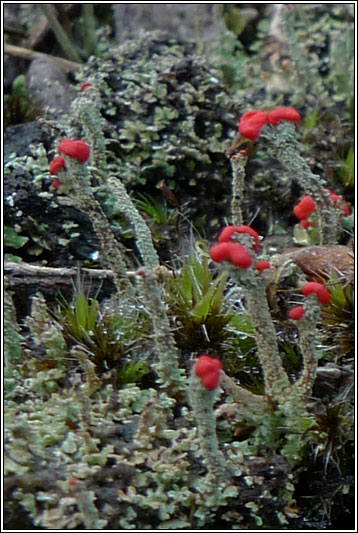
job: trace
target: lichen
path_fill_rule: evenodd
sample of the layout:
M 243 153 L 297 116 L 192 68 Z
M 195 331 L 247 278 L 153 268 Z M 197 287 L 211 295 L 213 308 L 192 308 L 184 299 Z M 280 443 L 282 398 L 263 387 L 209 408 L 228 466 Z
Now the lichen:
M 97 237 L 95 255 L 106 260 L 117 279 L 115 296 L 101 306 L 93 305 L 88 311 L 104 330 L 95 332 L 96 321 L 84 325 L 78 320 L 76 335 L 71 334 L 38 291 L 22 329 L 10 322 L 15 319 L 13 301 L 6 299 L 7 358 L 4 454 L 9 521 L 16 524 L 16 516 L 24 513 L 33 525 L 48 529 L 245 529 L 290 527 L 300 512 L 295 501 L 300 473 L 309 471 L 317 457 L 325 457 L 319 473 L 336 471 L 336 451 L 344 458 L 343 471 L 348 472 L 352 435 L 349 406 L 343 409 L 339 401 L 325 414 L 313 395 L 320 350 L 317 345 L 322 336 L 317 326 L 320 309 L 312 294 L 306 301 L 303 321 L 290 329 L 288 337 L 290 352 L 302 351 L 296 375 L 286 370 L 280 343 L 283 333 L 266 298 L 270 272 L 254 269 L 257 258 L 250 235 L 241 234 L 236 237 L 250 258 L 250 265 L 245 270 L 224 261 L 224 273 L 218 275 L 203 245 L 201 251 L 207 261 L 177 261 L 182 250 L 170 251 L 170 270 L 165 267 L 153 245 L 149 229 L 131 198 L 144 185 L 152 193 L 159 180 L 174 188 L 180 202 L 194 202 L 188 213 L 191 229 L 197 214 L 208 213 L 208 232 L 219 230 L 218 218 L 229 211 L 231 166 L 225 155 L 226 143 L 236 128 L 235 105 L 222 88 L 214 70 L 189 48 L 159 35 L 145 34 L 86 63 L 79 77 L 92 84 L 74 101 L 73 114 L 58 125 L 68 134 L 87 138 L 92 155 L 87 167 L 66 158 L 63 189 L 58 195 L 41 195 L 40 202 L 54 203 L 58 212 L 68 206 L 88 219 Z M 215 392 L 204 389 L 196 374 L 189 378 L 202 339 L 222 360 L 228 375 L 223 372 Z M 40 147 L 35 158 L 9 161 L 9 175 L 31 176 L 31 187 L 38 192 L 52 179 L 44 172 L 44 150 Z M 140 385 L 113 379 L 122 363 L 123 350 L 129 363 L 139 360 L 149 368 Z M 235 370 L 241 366 L 244 347 L 260 368 L 256 374 L 250 365 L 251 388 L 237 382 Z M 56 235 L 56 243 L 69 244 L 78 233 L 85 238 L 77 219 L 64 217 L 59 223 L 64 234 Z M 310 174 L 306 161 L 298 156 L 292 132 L 282 125 L 278 133 L 288 138 L 294 168 Z M 138 258 L 123 247 L 124 234 L 120 213 L 126 217 L 143 266 L 137 268 Z M 236 222 L 247 216 L 240 206 L 244 189 L 242 180 L 233 187 L 232 214 Z M 7 205 L 19 216 L 18 234 L 24 227 L 18 193 L 7 195 Z M 35 219 L 33 232 L 38 241 L 48 228 Z M 243 167 L 233 168 L 233 180 L 243 178 Z M 176 342 L 178 328 L 185 336 L 186 345 Z M 101 347 L 99 356 L 92 342 L 96 334 Z M 321 524 L 324 504 L 332 505 L 328 497 L 318 511 Z M 341 391 L 341 404 L 349 395 L 349 387 Z M 278 154 L 285 163 L 288 157 L 277 144 Z M 314 192 L 325 199 L 320 181 Z M 190 332 L 200 329 L 199 345 Z M 323 220 L 332 221 L 331 236 L 336 229 L 334 217 Z M 93 109 L 86 108 L 93 95 Z

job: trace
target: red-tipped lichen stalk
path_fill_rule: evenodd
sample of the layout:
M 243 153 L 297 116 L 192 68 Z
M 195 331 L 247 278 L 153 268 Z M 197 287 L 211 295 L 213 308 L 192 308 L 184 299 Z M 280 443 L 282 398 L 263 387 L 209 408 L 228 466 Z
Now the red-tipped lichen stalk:
M 202 354 L 198 359 L 192 370 L 189 392 L 190 403 L 193 410 L 198 427 L 200 446 L 208 472 L 208 476 L 211 482 L 216 486 L 230 477 L 230 473 L 226 465 L 224 457 L 219 447 L 216 431 L 216 420 L 213 407 L 215 401 L 217 388 L 220 380 L 221 362 L 217 359 L 215 359 L 206 354 Z

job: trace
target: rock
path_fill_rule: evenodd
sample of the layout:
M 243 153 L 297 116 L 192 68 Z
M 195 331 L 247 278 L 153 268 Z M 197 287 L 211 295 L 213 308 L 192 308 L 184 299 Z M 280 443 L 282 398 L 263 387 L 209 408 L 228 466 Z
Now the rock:
M 69 113 L 72 102 L 78 93 L 69 79 L 66 71 L 53 63 L 50 59 L 42 58 L 32 60 L 26 75 L 26 82 L 29 95 L 34 101 L 39 109 L 40 113 L 48 118 L 57 118 L 65 113 Z
M 143 30 L 148 31 L 159 30 L 163 31 L 172 38 L 187 41 L 191 40 L 214 41 L 216 32 L 213 14 L 213 5 L 207 4 L 187 4 L 114 4 L 114 19 L 116 30 L 117 42 L 121 43 L 127 39 L 137 35 Z

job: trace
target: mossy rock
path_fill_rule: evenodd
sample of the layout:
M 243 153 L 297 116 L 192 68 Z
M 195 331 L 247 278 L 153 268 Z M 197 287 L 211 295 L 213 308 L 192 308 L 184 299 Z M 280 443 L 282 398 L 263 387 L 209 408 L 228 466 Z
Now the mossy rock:
M 194 54 L 194 44 L 176 42 L 158 33 L 145 33 L 140 37 L 108 51 L 102 58 L 92 56 L 81 72 L 81 81 L 87 80 L 100 91 L 103 122 L 97 126 L 104 129 L 108 172 L 120 176 L 133 196 L 143 192 L 165 202 L 157 186 L 162 180 L 173 191 L 192 223 L 204 220 L 207 237 L 215 237 L 217 229 L 228 215 L 231 169 L 225 151 L 236 133 L 238 105 L 227 93 L 219 81 L 219 76 L 215 69 L 209 66 L 205 58 Z M 29 238 L 28 245 L 16 253 L 27 261 L 40 260 L 51 266 L 70 266 L 78 261 L 91 260 L 91 256 L 98 247 L 98 242 L 85 215 L 63 202 L 51 188 L 52 179 L 47 172 L 49 160 L 53 158 L 58 142 L 53 130 L 44 145 L 33 145 L 30 158 L 25 165 L 10 165 L 5 175 L 6 203 L 6 225 L 17 228 L 18 233 Z M 78 118 L 65 115 L 56 125 L 64 132 L 68 130 L 70 120 L 73 134 L 84 137 Z M 31 230 L 33 224 L 46 229 L 40 240 L 35 238 L 36 255 L 31 256 L 34 246 Z M 16 154 L 21 157 L 25 155 L 22 151 Z M 7 153 L 14 151 L 8 148 Z
M 105 132 L 114 168 L 129 189 L 159 195 L 156 187 L 162 179 L 174 191 L 180 204 L 187 203 L 197 216 L 206 213 L 213 217 L 226 215 L 230 190 L 230 165 L 225 152 L 237 128 L 238 102 L 233 101 L 219 81 L 219 75 L 214 68 L 209 66 L 206 58 L 194 54 L 194 44 L 180 43 L 157 33 L 144 33 L 136 40 L 128 41 L 117 48 L 110 50 L 104 58 L 91 58 L 80 76 L 100 89 L 102 98 L 102 114 L 106 119 Z

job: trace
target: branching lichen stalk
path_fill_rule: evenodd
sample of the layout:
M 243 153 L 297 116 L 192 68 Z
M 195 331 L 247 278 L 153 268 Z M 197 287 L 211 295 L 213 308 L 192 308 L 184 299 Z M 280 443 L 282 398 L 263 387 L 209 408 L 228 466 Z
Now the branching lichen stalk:
M 291 386 L 287 375 L 283 368 L 281 358 L 279 352 L 275 327 L 269 309 L 266 294 L 267 279 L 260 274 L 255 273 L 252 268 L 246 270 L 231 266 L 230 271 L 233 278 L 243 287 L 247 303 L 247 308 L 250 322 L 253 327 L 257 346 L 257 353 L 263 372 L 265 387 L 265 394 L 274 398 L 278 401 L 282 400 L 284 402 L 286 393 Z
M 101 114 L 100 110 L 102 104 L 100 94 L 96 86 L 93 85 L 86 88 L 74 101 L 72 105 L 72 109 L 76 117 L 78 123 L 80 124 L 83 131 L 83 136 L 87 141 L 91 147 L 91 163 L 98 171 L 102 184 L 106 179 L 106 146 L 104 132 L 106 121 Z
M 117 200 L 116 206 L 125 216 L 134 228 L 136 243 L 144 265 L 148 267 L 155 267 L 159 265 L 159 259 L 156 251 L 153 245 L 151 233 L 147 225 L 129 196 L 125 187 L 119 179 L 115 177 L 110 177 L 108 180 L 108 185 L 114 195 L 116 196 Z
M 221 376 L 220 383 L 226 392 L 228 394 L 232 397 L 235 402 L 237 402 L 242 409 L 245 410 L 245 414 L 251 412 L 256 415 L 260 412 L 264 412 L 267 408 L 267 404 L 263 396 L 261 396 L 254 394 L 248 390 L 243 388 L 239 385 L 223 371 L 221 371 Z

